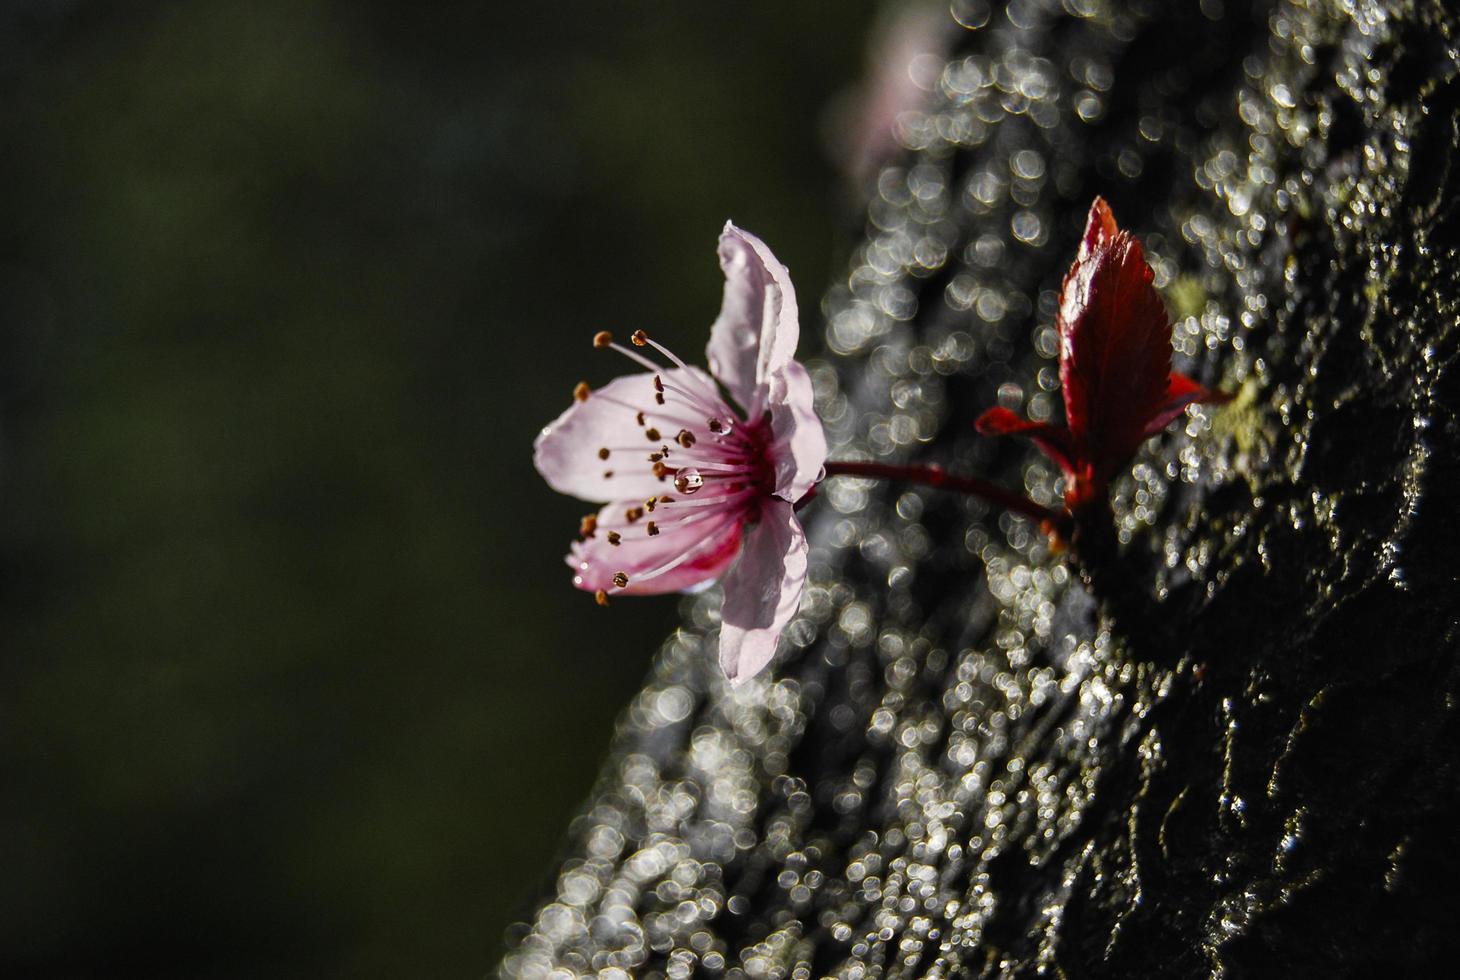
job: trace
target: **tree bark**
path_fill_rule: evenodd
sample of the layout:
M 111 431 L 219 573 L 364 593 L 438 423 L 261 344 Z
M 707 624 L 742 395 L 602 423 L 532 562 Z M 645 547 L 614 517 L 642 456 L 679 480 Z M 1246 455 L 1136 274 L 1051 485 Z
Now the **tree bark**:
M 1460 375 L 1456 368 L 1460 288 L 1460 18 L 1438 0 L 1140 3 L 954 0 L 954 51 L 923 112 L 904 118 L 905 156 L 882 171 L 848 280 L 827 297 L 826 358 L 813 370 L 836 456 L 945 466 L 1057 500 L 1057 474 L 1022 443 L 977 438 L 971 421 L 996 401 L 1057 414 L 1052 300 L 1096 193 L 1146 242 L 1176 324 L 1177 367 L 1239 395 L 1231 406 L 1199 409 L 1147 448 L 1113 496 L 1122 555 L 1118 610 L 1102 607 L 1031 522 L 943 492 L 834 478 L 804 513 L 814 544 L 813 585 L 769 679 L 731 692 L 716 674 L 714 596 L 695 598 L 622 721 L 596 793 L 572 828 L 558 877 L 531 921 L 513 934 L 501 975 L 841 977 L 1431 976 L 1460 959 L 1454 916 L 1460 875 L 1456 649 Z

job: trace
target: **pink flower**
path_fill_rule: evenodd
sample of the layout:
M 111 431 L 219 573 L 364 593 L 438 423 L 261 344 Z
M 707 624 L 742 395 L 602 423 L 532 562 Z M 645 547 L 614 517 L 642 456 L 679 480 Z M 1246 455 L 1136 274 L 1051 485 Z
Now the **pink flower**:
M 726 279 L 722 306 L 707 347 L 710 373 L 689 365 L 639 330 L 631 337 L 635 347 L 654 349 L 674 366 L 667 368 L 600 332 L 594 346 L 614 348 L 646 369 L 592 391 L 580 383 L 572 406 L 542 431 L 535 443 L 534 465 L 554 490 L 594 502 L 607 502 L 597 514 L 585 517 L 567 558 L 577 588 L 594 593 L 601 604 L 616 594 L 652 594 L 693 590 L 720 579 L 724 590 L 719 658 L 726 676 L 737 684 L 755 675 L 773 659 L 778 637 L 798 608 L 807 572 L 807 543 L 793 507 L 819 481 L 827 450 L 824 432 L 815 412 L 809 375 L 794 358 L 799 332 L 797 305 L 788 272 L 760 240 L 727 222 L 717 250 Z

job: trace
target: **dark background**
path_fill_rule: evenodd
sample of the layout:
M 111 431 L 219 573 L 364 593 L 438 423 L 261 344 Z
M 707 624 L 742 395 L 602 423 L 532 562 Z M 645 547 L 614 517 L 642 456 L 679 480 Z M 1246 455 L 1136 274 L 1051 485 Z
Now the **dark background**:
M 862 70 L 872 3 L 405 3 L 299 0 L 94 3 L 0 4 L 0 800 L 0 974 L 7 976 L 480 976 L 498 958 L 503 927 L 527 910 L 604 753 L 614 720 L 676 616 L 673 598 L 624 602 L 605 612 L 569 587 L 561 557 L 584 505 L 549 494 L 530 466 L 530 442 L 581 379 L 604 381 L 623 367 L 587 344 L 594 330 L 650 328 L 697 361 L 720 298 L 714 239 L 727 216 L 764 237 L 796 275 L 811 347 L 818 339 L 817 300 L 840 261 L 836 222 L 852 212 L 825 150 L 828 108 Z

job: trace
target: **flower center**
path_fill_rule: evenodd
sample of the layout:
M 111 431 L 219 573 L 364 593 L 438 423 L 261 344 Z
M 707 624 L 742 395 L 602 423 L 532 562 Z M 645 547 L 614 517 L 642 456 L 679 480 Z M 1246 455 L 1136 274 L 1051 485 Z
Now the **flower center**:
M 625 399 L 593 391 L 584 397 L 607 398 L 632 412 L 640 440 L 635 444 L 605 445 L 597 449 L 597 460 L 610 487 L 617 477 L 646 469 L 665 487 L 662 492 L 626 507 L 622 514 L 595 520 L 589 534 L 602 533 L 616 547 L 632 536 L 654 537 L 676 531 L 683 533 L 684 550 L 661 566 L 634 574 L 631 579 L 639 584 L 664 574 L 701 555 L 727 523 L 752 521 L 758 517 L 760 498 L 773 490 L 773 475 L 768 459 L 769 426 L 763 419 L 749 424 L 721 395 L 712 380 L 640 330 L 631 335 L 633 347 L 653 349 L 670 362 L 670 370 L 636 350 L 616 343 L 607 331 L 595 334 L 593 346 L 617 351 L 653 373 L 640 392 Z M 621 571 L 614 576 L 614 592 L 627 588 L 631 577 Z

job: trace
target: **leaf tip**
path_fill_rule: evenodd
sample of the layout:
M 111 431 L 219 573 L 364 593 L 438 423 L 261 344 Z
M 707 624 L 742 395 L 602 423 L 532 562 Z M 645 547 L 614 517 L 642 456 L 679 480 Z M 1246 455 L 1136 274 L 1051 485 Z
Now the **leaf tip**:
M 1097 196 L 1092 203 L 1087 219 L 1086 227 L 1077 258 L 1077 262 L 1087 257 L 1100 247 L 1110 244 L 1118 234 L 1120 230 L 1110 207 L 1103 197 Z

